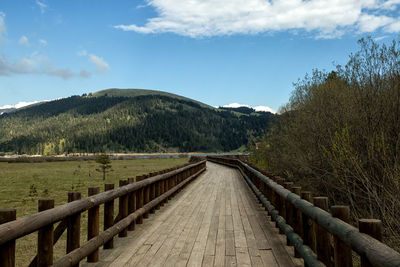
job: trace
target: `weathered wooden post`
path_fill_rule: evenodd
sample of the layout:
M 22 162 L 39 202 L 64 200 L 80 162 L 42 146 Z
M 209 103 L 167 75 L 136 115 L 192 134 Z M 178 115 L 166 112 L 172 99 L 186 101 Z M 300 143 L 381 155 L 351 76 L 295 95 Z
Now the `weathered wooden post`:
M 273 188 L 270 188 L 271 198 L 271 203 L 275 208 L 279 213 L 279 197 Z M 271 216 L 271 220 L 273 221 L 274 220 Z M 275 182 L 277 181 L 275 180 L 274 180 Z
M 128 197 L 128 214 L 130 214 L 136 211 L 136 192 L 131 192 Z M 128 230 L 130 231 L 134 231 L 135 229 L 135 221 L 134 221 L 128 226 Z M 132 178 L 128 178 L 128 182 L 129 184 L 134 183 L 134 179 Z
M 89 209 L 88 212 L 88 228 L 87 239 L 89 240 L 99 235 L 99 206 L 95 206 L 95 207 Z M 89 255 L 88 254 L 87 261 L 90 262 L 97 262 L 99 259 L 99 252 L 98 247 L 94 252 Z M 101 192 L 99 187 L 89 187 L 88 190 L 88 195 L 89 197 L 97 194 Z
M 104 203 L 104 231 L 113 226 L 114 216 L 114 200 L 110 200 L 110 201 Z M 113 248 L 113 239 L 110 240 L 104 244 L 103 248 L 105 249 L 109 249 Z M 105 191 L 113 190 L 114 188 L 114 184 L 105 184 Z
M 128 214 L 128 194 L 125 194 L 119 198 L 119 208 L 120 220 L 124 219 Z M 117 235 L 120 237 L 127 237 L 127 228 L 125 228 Z M 122 187 L 128 184 L 128 181 L 126 180 L 120 180 L 119 182 L 119 186 Z
M 9 267 L 14 267 L 15 265 L 15 240 L 11 240 L 2 245 L 0 245 L 0 266 Z M 12 221 L 16 219 L 16 210 L 14 209 L 2 209 L 4 210 L 0 210 L 0 224 L 6 223 Z
M 174 175 L 170 177 L 169 177 L 167 181 L 168 181 L 168 190 L 172 189 L 173 187 L 173 182 L 175 175 Z M 168 198 L 168 200 L 171 200 L 172 199 L 172 195 L 169 195 Z
M 382 241 L 382 223 L 380 220 L 376 219 L 359 219 L 358 224 L 359 228 L 359 232 L 367 234 L 376 239 L 379 241 Z M 373 266 L 365 256 L 361 256 L 361 267 L 371 267 Z
M 293 227 L 292 216 L 292 206 L 290 202 L 291 201 L 285 200 L 285 205 L 286 211 L 285 216 L 286 214 L 286 219 L 285 217 L 287 224 L 288 224 Z M 285 189 L 291 191 L 293 184 L 293 182 L 285 182 L 284 185 Z
M 164 194 L 166 189 L 165 188 L 165 181 L 164 179 L 160 181 L 160 193 L 161 195 Z M 163 200 L 160 204 L 160 206 L 164 206 L 164 202 Z
M 169 186 L 169 179 L 171 178 L 167 178 L 165 179 L 164 180 L 164 192 L 165 192 L 169 191 L 170 187 Z M 166 198 L 164 202 L 164 204 L 168 203 L 168 198 Z
M 80 224 L 81 214 L 79 213 L 74 215 L 73 215 L 68 218 L 67 235 L 67 243 L 66 250 L 67 254 L 75 249 L 79 248 L 80 246 Z M 70 202 L 81 199 L 81 193 L 79 192 L 69 192 L 68 195 L 68 202 Z M 78 265 L 80 264 L 76 265 L 74 266 L 80 266 Z
M 296 208 L 297 207 L 292 206 L 292 219 L 294 231 L 301 237 L 304 239 L 303 235 L 302 216 L 302 212 Z M 291 191 L 299 196 L 301 196 L 301 187 L 297 186 L 293 186 L 291 189 Z M 296 258 L 300 258 L 301 256 L 299 252 L 295 249 L 295 256 Z
M 150 186 L 150 201 L 154 200 L 155 198 L 155 183 L 152 183 Z M 153 208 L 150 210 L 150 214 L 154 214 L 155 212 L 155 208 Z
M 337 267 L 352 267 L 352 252 L 351 248 L 337 238 L 337 237 L 333 236 L 334 244 L 334 266 Z M 337 218 L 347 223 L 350 223 L 350 210 L 348 206 L 332 206 L 331 208 L 331 212 L 332 216 Z
M 143 188 L 141 188 L 137 190 L 136 195 L 136 208 L 139 209 L 143 207 Z M 140 216 L 136 219 L 136 224 L 142 224 L 143 222 L 143 218 L 144 217 Z
M 49 266 L 53 264 L 53 236 L 54 238 L 53 231 L 54 231 L 53 224 L 41 228 L 38 232 L 38 236 L 37 259 L 37 266 Z M 38 204 L 38 210 L 39 212 L 54 208 L 54 199 L 39 199 Z
M 284 207 L 283 209 L 284 203 L 284 201 L 282 201 L 281 196 L 278 194 L 276 194 L 277 210 L 279 211 L 279 215 L 285 218 L 285 215 L 283 213 Z M 276 181 L 276 183 L 282 186 L 284 185 L 285 179 L 283 178 L 278 178 Z
M 278 194 L 276 194 L 276 199 L 275 197 L 277 204 L 277 210 L 279 211 L 279 215 L 285 219 L 286 219 L 286 215 L 285 202 L 286 202 L 285 198 L 281 196 Z M 284 185 L 285 179 L 281 178 L 278 178 L 277 181 L 278 184 L 282 186 Z M 284 234 L 284 232 L 279 227 L 279 234 Z M 277 227 L 278 227 L 277 223 L 276 226 Z
M 160 181 L 158 181 L 156 182 L 155 191 L 155 196 L 156 198 L 160 196 L 161 194 L 161 185 Z M 160 208 L 160 204 L 159 204 L 156 206 L 156 210 L 159 210 Z M 160 173 L 161 175 L 161 172 Z
M 306 214 L 302 214 L 302 219 L 303 231 L 304 239 L 303 237 L 304 244 L 308 245 L 315 253 L 316 251 L 316 243 L 315 238 L 314 223 L 311 218 L 309 218 Z M 313 204 L 312 193 L 308 191 L 305 191 L 301 193 L 302 200 L 303 199 Z
M 144 187 L 144 199 L 143 203 L 144 205 L 148 203 L 150 200 L 150 185 L 148 185 Z M 143 218 L 145 219 L 149 218 L 149 212 L 147 212 L 143 214 Z
M 331 253 L 331 237 L 330 233 L 325 230 L 324 228 L 317 224 L 316 223 L 315 230 L 316 240 L 317 256 L 319 260 L 320 260 L 328 267 L 332 266 Z M 328 212 L 329 212 L 329 208 L 328 199 L 327 197 L 315 197 L 313 198 L 314 202 L 314 205 Z
M 292 205 L 289 201 L 285 199 L 285 203 L 286 213 L 285 211 L 286 219 L 285 217 L 287 224 L 288 224 L 293 227 L 293 222 L 292 209 Z M 293 187 L 293 182 L 285 182 L 284 185 L 285 189 L 291 191 L 292 185 Z M 287 244 L 288 246 L 292 245 L 288 237 L 287 238 Z

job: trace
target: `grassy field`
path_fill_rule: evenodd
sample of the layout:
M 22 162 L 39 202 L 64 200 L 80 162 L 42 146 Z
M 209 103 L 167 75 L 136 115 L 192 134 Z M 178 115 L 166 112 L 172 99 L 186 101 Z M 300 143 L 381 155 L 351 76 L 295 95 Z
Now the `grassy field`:
M 82 198 L 87 197 L 87 188 L 93 186 L 99 186 L 102 192 L 104 189 L 104 183 L 114 183 L 117 188 L 119 179 L 124 179 L 168 168 L 186 163 L 189 158 L 168 158 L 166 159 L 150 159 L 118 160 L 112 161 L 112 167 L 113 171 L 108 174 L 106 181 L 102 181 L 102 174 L 96 171 L 98 164 L 92 161 L 51 162 L 39 163 L 0 163 L 0 209 L 15 208 L 17 211 L 17 217 L 21 217 L 27 215 L 37 212 L 37 203 L 39 198 L 54 198 L 56 206 L 67 202 L 67 193 L 70 191 L 80 191 L 82 194 Z M 16 257 L 16 266 L 27 266 L 36 253 L 36 243 L 37 233 L 35 233 L 17 240 Z M 65 254 L 65 232 L 64 235 L 55 246 L 55 259 Z M 81 244 L 84 243 L 87 229 L 87 214 L 83 212 L 81 222 Z M 102 225 L 102 206 L 100 212 L 100 220 Z M 118 201 L 116 201 L 114 206 L 118 207 Z

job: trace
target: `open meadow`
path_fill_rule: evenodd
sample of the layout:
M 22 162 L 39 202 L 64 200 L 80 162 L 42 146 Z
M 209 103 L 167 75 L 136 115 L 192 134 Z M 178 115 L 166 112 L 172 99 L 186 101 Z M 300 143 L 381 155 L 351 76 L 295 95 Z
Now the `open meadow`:
M 30 163 L 0 163 L 0 209 L 16 208 L 17 212 L 17 218 L 37 212 L 37 207 L 38 199 L 45 198 L 50 198 L 55 200 L 55 206 L 66 203 L 67 201 L 67 193 L 71 191 L 80 191 L 83 198 L 87 197 L 87 188 L 97 186 L 104 192 L 104 183 L 114 183 L 117 188 L 119 179 L 132 178 L 136 176 L 169 168 L 174 166 L 181 165 L 188 162 L 188 158 L 157 158 L 151 159 L 113 160 L 111 164 L 113 171 L 109 172 L 105 181 L 102 180 L 102 173 L 96 171 L 99 165 L 94 161 L 78 161 L 56 162 Z M 36 243 L 37 233 L 33 233 L 23 238 L 18 239 L 16 243 L 16 266 L 27 266 L 36 254 Z M 54 248 L 54 253 L 56 259 L 65 254 L 65 247 L 66 231 Z M 87 211 L 81 215 L 81 244 L 85 243 L 85 239 L 87 228 Z M 103 221 L 102 216 L 102 205 L 100 211 L 100 229 L 102 230 L 102 225 Z M 115 213 L 117 215 L 118 201 L 115 201 Z

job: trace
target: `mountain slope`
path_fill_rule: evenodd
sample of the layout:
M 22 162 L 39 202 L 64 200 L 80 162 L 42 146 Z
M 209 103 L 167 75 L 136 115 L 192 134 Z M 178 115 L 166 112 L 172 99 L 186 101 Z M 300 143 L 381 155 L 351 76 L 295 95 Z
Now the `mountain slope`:
M 203 107 L 214 108 L 201 102 L 175 94 L 163 91 L 144 89 L 119 89 L 113 88 L 111 89 L 107 89 L 96 92 L 92 94 L 92 96 L 97 97 L 105 96 L 114 97 L 129 97 L 146 96 L 153 95 L 166 96 L 172 98 L 189 102 L 193 102 L 198 104 Z
M 262 135 L 273 115 L 268 113 L 254 115 L 250 114 L 237 114 L 227 110 L 218 110 L 193 100 L 164 92 L 160 92 L 149 90 L 123 90 L 113 89 L 92 94 L 94 95 L 74 96 L 58 100 L 47 102 L 0 116 L 0 151 L 5 152 L 36 154 L 46 154 L 80 152 L 97 152 L 101 151 L 118 152 L 182 152 L 197 151 L 210 152 L 229 151 L 246 144 L 251 137 Z

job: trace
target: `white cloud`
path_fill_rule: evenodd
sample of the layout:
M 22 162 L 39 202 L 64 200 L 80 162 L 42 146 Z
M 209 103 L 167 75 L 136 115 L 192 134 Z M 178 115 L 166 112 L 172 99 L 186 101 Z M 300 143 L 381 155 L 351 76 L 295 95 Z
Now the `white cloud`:
M 400 0 L 388 0 L 390 1 L 385 1 L 379 5 L 383 9 L 390 10 L 394 10 L 396 9 L 396 5 L 399 5 L 400 4 Z
M 277 112 L 271 108 L 267 106 L 258 106 L 252 107 L 246 104 L 232 103 L 231 104 L 223 105 L 223 107 L 228 108 L 235 108 L 242 107 L 253 108 L 255 111 L 270 112 L 275 114 Z
M 87 56 L 87 51 L 85 50 L 81 50 L 77 52 L 77 55 L 80 56 Z
M 377 0 L 278 0 L 271 1 L 263 0 L 193 0 L 189 1 L 173 0 L 147 0 L 148 5 L 153 7 L 159 16 L 148 19 L 144 26 L 134 24 L 128 25 L 118 25 L 114 27 L 126 31 L 133 31 L 146 34 L 151 33 L 163 33 L 168 32 L 191 37 L 202 37 L 237 34 L 253 34 L 288 30 L 295 31 L 302 30 L 311 33 L 320 38 L 335 38 L 347 32 L 369 32 L 381 28 L 385 31 L 399 32 L 397 25 L 392 24 L 400 19 L 395 16 L 396 12 L 388 13 L 388 11 L 396 11 L 400 4 L 400 0 L 391 0 L 387 1 Z
M 45 56 L 41 55 L 36 52 L 30 56 L 21 58 L 12 62 L 8 61 L 4 56 L 0 57 L 0 76 L 9 76 L 21 74 L 35 74 L 53 76 L 58 77 L 64 79 L 69 79 L 75 77 L 79 77 L 86 78 L 90 76 L 90 73 L 85 70 L 81 70 L 79 73 L 71 71 L 69 68 L 56 68 L 50 60 Z
M 21 101 L 23 102 L 20 102 L 14 105 L 5 105 L 1 107 L 0 108 L 1 109 L 7 109 L 14 108 L 18 109 L 32 104 L 38 103 L 40 101 L 27 102 Z
M 46 40 L 42 39 L 40 39 L 39 42 L 42 46 L 47 46 L 47 44 L 48 44 Z
M 399 20 L 395 21 L 389 25 L 386 26 L 385 29 L 387 32 L 392 33 L 396 33 L 400 32 L 400 19 L 397 19 Z
M 22 35 L 18 42 L 20 45 L 28 46 L 30 45 L 29 40 L 26 36 L 23 35 L 23 37 Z
M 270 112 L 275 114 L 277 112 L 271 108 L 267 106 L 257 106 L 253 108 L 257 111 L 268 112 Z
M 245 104 L 233 103 L 227 105 L 223 105 L 223 107 L 228 108 L 235 108 L 242 107 L 246 107 L 250 108 L 250 106 Z
M 139 9 L 144 8 L 148 6 L 148 4 L 145 5 L 141 4 L 139 5 L 138 6 L 137 4 L 136 9 Z
M 377 42 L 385 39 L 389 37 L 390 36 L 385 35 L 383 36 L 376 37 L 375 36 L 374 41 L 378 41 Z
M 359 21 L 359 28 L 360 32 L 372 32 L 379 28 L 384 26 L 389 25 L 394 22 L 394 19 L 383 15 L 380 16 L 365 14 L 360 16 Z
M 104 59 L 93 54 L 90 54 L 89 57 L 89 61 L 94 64 L 98 73 L 103 73 L 109 70 L 110 69 L 109 65 Z
M 0 46 L 1 44 L 3 39 L 6 32 L 5 18 L 5 14 L 4 13 L 0 11 Z
M 48 6 L 43 2 L 42 2 L 38 0 L 36 0 L 36 3 L 40 9 L 42 14 L 45 13 L 46 10 Z

